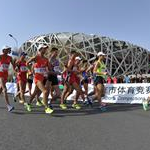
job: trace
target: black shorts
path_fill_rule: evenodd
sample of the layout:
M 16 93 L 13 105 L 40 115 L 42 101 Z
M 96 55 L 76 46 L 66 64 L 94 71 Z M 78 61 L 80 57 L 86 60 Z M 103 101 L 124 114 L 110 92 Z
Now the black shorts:
M 84 84 L 88 84 L 89 82 L 87 78 L 85 80 L 84 78 L 81 82 L 82 86 Z
M 104 78 L 100 76 L 95 76 L 94 79 L 94 85 L 100 84 L 104 84 L 105 82 Z
M 33 83 L 33 79 L 27 79 L 27 82 L 31 84 Z
M 43 84 L 46 85 L 47 78 L 45 77 L 44 76 Z
M 53 75 L 48 75 L 48 81 L 51 82 L 52 82 L 52 86 L 57 85 L 59 84 L 57 76 Z

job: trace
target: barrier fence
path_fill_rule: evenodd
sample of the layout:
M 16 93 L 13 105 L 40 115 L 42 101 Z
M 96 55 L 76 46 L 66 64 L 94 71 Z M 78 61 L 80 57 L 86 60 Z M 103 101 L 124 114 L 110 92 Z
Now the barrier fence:
M 127 83 L 129 84 L 124 83 L 122 84 L 105 84 L 105 97 L 102 98 L 102 101 L 108 103 L 128 103 L 133 104 L 137 103 L 138 104 L 142 103 L 143 100 L 147 99 L 148 96 L 150 92 L 150 83 Z M 13 94 L 17 92 L 16 83 L 11 83 L 10 82 L 6 83 L 6 84 L 8 92 L 9 93 Z M 75 91 L 73 91 L 73 93 L 69 96 L 67 100 L 71 100 L 74 99 L 75 95 Z M 89 93 L 93 91 L 94 89 L 93 85 L 91 84 L 89 84 Z M 60 85 L 60 89 L 63 89 L 63 87 L 64 86 Z M 33 86 L 32 90 L 34 90 L 34 85 L 35 87 L 34 83 Z M 29 93 L 24 94 L 27 95 L 29 95 Z

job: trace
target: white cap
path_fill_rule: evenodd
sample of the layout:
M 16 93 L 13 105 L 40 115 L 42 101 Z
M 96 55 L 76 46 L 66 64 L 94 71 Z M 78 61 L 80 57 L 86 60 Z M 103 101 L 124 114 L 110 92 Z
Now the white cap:
M 81 60 L 81 58 L 80 57 L 76 57 L 75 60 Z
M 106 54 L 102 52 L 98 52 L 97 56 L 106 56 Z
M 6 45 L 2 47 L 2 50 L 7 49 L 11 49 L 11 47 L 10 46 L 6 46 Z
M 48 46 L 43 44 L 39 45 L 37 49 L 38 51 L 42 48 L 48 48 Z

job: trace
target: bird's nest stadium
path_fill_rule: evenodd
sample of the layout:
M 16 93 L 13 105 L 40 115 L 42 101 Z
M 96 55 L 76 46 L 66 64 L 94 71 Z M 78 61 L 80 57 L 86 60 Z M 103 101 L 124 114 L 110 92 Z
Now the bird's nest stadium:
M 22 51 L 26 51 L 30 57 L 36 54 L 37 48 L 39 44 L 45 44 L 49 46 L 49 53 L 51 49 L 50 48 L 55 47 L 59 48 L 59 58 L 61 63 L 68 59 L 68 54 L 71 50 L 75 50 L 80 53 L 80 57 L 84 59 L 86 59 L 90 62 L 94 57 L 95 59 L 97 52 L 101 51 L 107 54 L 106 61 L 107 69 L 109 73 L 113 76 L 119 76 L 127 74 L 132 75 L 130 74 L 142 73 L 146 74 L 149 72 L 149 68 L 150 52 L 147 50 L 141 47 L 137 46 L 125 41 L 117 40 L 111 38 L 98 35 L 79 33 L 75 33 L 64 32 L 60 33 L 54 33 L 37 36 L 29 40 L 22 44 L 21 49 Z

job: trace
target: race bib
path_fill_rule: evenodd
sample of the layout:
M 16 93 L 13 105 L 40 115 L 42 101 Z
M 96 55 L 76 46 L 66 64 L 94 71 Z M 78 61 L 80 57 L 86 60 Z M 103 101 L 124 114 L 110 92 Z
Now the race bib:
M 1 66 L 3 71 L 8 71 L 9 65 L 7 64 L 2 64 Z
M 77 67 L 73 67 L 73 71 L 77 71 Z
M 60 69 L 60 67 L 59 66 L 55 66 L 54 69 L 55 72 L 61 72 Z
M 34 69 L 35 73 L 39 73 L 44 74 L 46 73 L 46 68 L 36 68 Z
M 21 72 L 27 72 L 27 67 L 25 66 L 21 66 L 20 69 Z
M 103 66 L 101 70 L 101 72 L 106 72 L 106 67 Z
M 2 66 L 1 68 L 0 66 L 0 72 L 4 71 L 3 70 Z
M 101 72 L 106 72 L 106 69 L 102 69 Z

